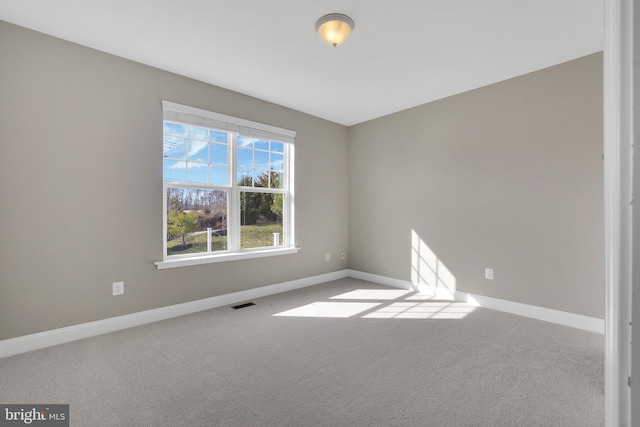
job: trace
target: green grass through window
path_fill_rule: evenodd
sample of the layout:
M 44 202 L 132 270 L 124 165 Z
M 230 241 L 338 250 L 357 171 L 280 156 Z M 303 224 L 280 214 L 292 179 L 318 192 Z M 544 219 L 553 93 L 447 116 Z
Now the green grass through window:
M 280 242 L 283 242 L 282 230 L 282 225 L 275 223 L 270 224 L 241 226 L 241 248 L 245 249 L 249 248 L 268 247 L 273 245 L 273 233 L 277 232 L 281 233 Z M 206 231 L 197 232 L 191 233 L 185 237 L 185 246 L 180 237 L 167 242 L 167 249 L 168 255 L 176 255 L 198 253 L 206 253 L 207 249 L 207 236 Z M 212 252 L 219 251 L 227 249 L 227 236 L 212 237 L 211 246 Z

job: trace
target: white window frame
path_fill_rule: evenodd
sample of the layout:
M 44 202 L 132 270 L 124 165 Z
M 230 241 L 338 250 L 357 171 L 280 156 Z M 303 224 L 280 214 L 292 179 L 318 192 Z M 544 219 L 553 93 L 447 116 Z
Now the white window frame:
M 153 263 L 160 269 L 247 259 L 297 253 L 300 249 L 295 246 L 294 221 L 294 143 L 295 131 L 280 128 L 162 100 L 163 114 L 163 122 L 166 121 L 224 131 L 228 132 L 231 138 L 228 144 L 228 186 L 182 182 L 165 181 L 163 177 L 163 260 Z M 197 188 L 227 191 L 227 249 L 223 251 L 178 255 L 167 255 L 167 191 L 168 187 L 189 188 Z M 240 234 L 240 192 L 278 193 L 283 195 L 283 234 L 280 246 L 241 249 Z M 281 190 L 262 187 L 246 187 L 237 185 L 237 160 L 236 156 L 237 140 L 239 135 L 253 138 L 270 140 L 284 143 L 284 177 Z

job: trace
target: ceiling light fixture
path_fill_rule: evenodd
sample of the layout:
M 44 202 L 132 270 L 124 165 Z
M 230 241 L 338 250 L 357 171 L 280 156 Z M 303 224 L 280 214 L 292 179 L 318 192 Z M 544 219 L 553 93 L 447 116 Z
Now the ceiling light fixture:
M 315 27 L 316 30 L 322 39 L 328 44 L 336 47 L 344 43 L 349 36 L 351 32 L 355 27 L 354 21 L 349 17 L 343 14 L 335 13 L 331 13 L 322 17 L 316 22 Z

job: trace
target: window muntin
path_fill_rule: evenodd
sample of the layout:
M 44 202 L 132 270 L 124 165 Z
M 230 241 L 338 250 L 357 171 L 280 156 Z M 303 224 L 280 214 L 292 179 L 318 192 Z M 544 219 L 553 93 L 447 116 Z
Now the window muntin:
M 163 145 L 164 157 L 164 180 L 174 182 L 187 182 L 205 184 L 227 185 L 228 179 L 228 147 L 229 137 L 228 132 L 219 131 L 190 125 L 164 121 L 164 141 Z
M 275 141 L 269 141 L 239 136 L 237 147 L 238 169 L 237 177 L 239 186 L 277 188 L 283 188 L 282 178 L 284 171 L 284 143 Z
M 259 249 L 291 247 L 290 202 L 288 176 L 289 170 L 287 162 L 291 151 L 288 143 L 268 139 L 245 136 L 240 133 L 166 120 L 164 124 L 164 184 L 166 208 L 164 212 L 165 244 L 164 258 L 199 256 Z

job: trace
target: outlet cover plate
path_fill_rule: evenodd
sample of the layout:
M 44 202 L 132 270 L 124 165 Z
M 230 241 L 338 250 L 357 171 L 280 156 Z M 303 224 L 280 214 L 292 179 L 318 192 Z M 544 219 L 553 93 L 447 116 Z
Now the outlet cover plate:
M 113 296 L 122 295 L 124 294 L 124 282 L 120 281 L 122 282 L 116 282 L 112 283 L 112 292 Z
M 493 269 L 491 268 L 485 268 L 485 279 L 489 280 L 493 280 Z

